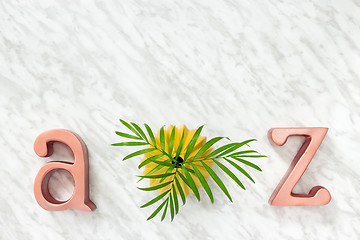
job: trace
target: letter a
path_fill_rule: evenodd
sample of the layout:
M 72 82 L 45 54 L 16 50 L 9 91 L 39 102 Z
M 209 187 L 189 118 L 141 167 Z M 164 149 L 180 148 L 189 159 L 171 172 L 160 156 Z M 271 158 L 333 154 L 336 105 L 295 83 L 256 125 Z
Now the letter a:
M 39 171 L 35 179 L 34 186 L 34 191 L 35 197 L 39 205 L 43 208 L 50 211 L 59 211 L 66 210 L 71 208 L 84 211 L 92 211 L 96 209 L 95 205 L 89 198 L 89 182 L 88 169 L 89 171 L 88 155 L 86 146 L 82 139 L 76 134 L 67 130 L 57 129 L 47 131 L 39 135 L 34 142 L 34 149 L 36 154 L 41 157 L 49 157 L 53 152 L 53 142 L 60 142 L 65 144 L 72 150 L 75 159 L 74 163 L 60 162 L 55 161 L 45 164 Z M 72 196 L 67 201 L 59 201 L 52 197 L 48 188 L 48 184 L 52 171 L 57 169 L 63 169 L 69 172 L 72 176 L 74 180 L 74 191 Z
M 270 198 L 269 203 L 275 206 L 314 206 L 325 205 L 329 203 L 331 199 L 331 196 L 328 190 L 320 186 L 313 187 L 308 194 L 295 194 L 291 192 L 305 171 L 320 145 L 324 138 L 329 128 L 318 128 L 275 128 L 269 130 L 269 138 L 276 144 L 281 146 L 285 144 L 289 136 L 297 135 L 305 137 L 305 141 L 291 164 L 288 170 Z

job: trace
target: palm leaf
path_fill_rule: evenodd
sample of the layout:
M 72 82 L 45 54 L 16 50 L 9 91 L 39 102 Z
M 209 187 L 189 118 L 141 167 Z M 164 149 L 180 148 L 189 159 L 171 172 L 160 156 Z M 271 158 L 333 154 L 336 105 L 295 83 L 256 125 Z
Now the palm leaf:
M 174 144 L 175 134 L 175 126 L 174 126 L 171 133 L 168 147 L 168 153 L 171 157 L 172 153 Z
M 188 187 L 191 188 L 188 182 L 188 181 L 185 176 L 178 171 L 177 173 Z
M 186 198 L 181 186 L 177 178 L 175 176 L 174 180 L 175 178 L 175 182 L 180 195 L 183 203 L 184 205 L 186 202 Z
M 177 149 L 175 158 L 176 160 L 179 156 L 181 152 L 183 146 L 185 131 L 185 129 L 183 129 L 182 135 Z
M 251 150 L 244 150 L 246 151 L 241 151 L 230 154 L 233 156 L 234 155 L 239 155 L 251 153 L 259 153 L 257 151 Z
M 194 134 L 188 145 L 187 150 L 184 157 L 184 163 L 188 157 L 191 153 L 195 145 L 200 134 L 203 127 L 203 125 L 199 127 Z
M 134 146 L 149 145 L 145 142 L 121 142 L 123 143 L 118 143 L 110 144 L 113 146 Z
M 170 189 L 165 192 L 159 195 L 153 199 L 141 206 L 139 207 L 142 208 L 143 208 L 151 205 L 155 203 L 161 199 L 168 193 L 171 191 Z
M 165 155 L 162 153 L 161 154 L 155 155 L 146 159 L 142 162 L 139 164 L 138 169 L 139 169 L 144 166 L 163 156 Z
M 256 165 L 241 158 L 256 158 L 267 157 L 264 155 L 255 155 L 259 153 L 253 150 L 235 151 L 242 146 L 256 140 L 254 139 L 247 140 L 239 143 L 232 143 L 222 146 L 209 154 L 204 158 L 199 159 L 203 154 L 224 137 L 215 137 L 206 142 L 195 154 L 193 158 L 187 162 L 195 147 L 204 126 L 197 128 L 189 143 L 182 153 L 185 137 L 185 127 L 183 129 L 179 144 L 175 150 L 175 138 L 179 138 L 176 133 L 176 127 L 174 126 L 169 136 L 165 136 L 165 126 L 162 126 L 159 131 L 159 144 L 156 144 L 156 140 L 153 132 L 149 126 L 145 123 L 146 132 L 138 124 L 131 122 L 130 124 L 120 118 L 121 123 L 135 135 L 122 132 L 115 131 L 116 134 L 123 138 L 138 140 L 134 142 L 127 142 L 113 143 L 112 146 L 135 146 L 152 145 L 153 147 L 136 151 L 125 156 L 122 160 L 125 160 L 157 150 L 162 153 L 147 158 L 139 164 L 138 169 L 150 163 L 158 164 L 144 175 L 137 176 L 140 178 L 138 182 L 145 178 L 148 179 L 160 179 L 159 183 L 155 186 L 140 188 L 139 189 L 145 191 L 151 191 L 161 189 L 172 184 L 171 188 L 157 196 L 141 206 L 143 208 L 158 202 L 168 195 L 168 196 L 155 210 L 146 220 L 149 220 L 153 218 L 163 209 L 161 221 L 165 218 L 168 208 L 171 215 L 171 221 L 173 221 L 174 217 L 179 211 L 179 204 L 178 193 L 184 205 L 186 202 L 186 197 L 183 189 L 176 174 L 177 173 L 183 181 L 192 191 L 200 202 L 200 194 L 196 185 L 193 177 L 197 177 L 212 203 L 214 203 L 214 197 L 209 185 L 199 168 L 202 165 L 215 182 L 229 199 L 232 203 L 232 199 L 224 184 L 217 174 L 206 164 L 206 160 L 212 161 L 241 187 L 245 189 L 242 183 L 228 167 L 215 159 L 220 158 L 224 158 L 228 163 L 234 167 L 253 182 L 255 182 L 248 173 L 240 166 L 227 158 L 229 157 L 255 169 L 261 171 L 261 169 Z M 174 171 L 176 160 L 184 151 L 183 163 L 181 164 L 182 173 L 177 169 Z M 166 167 L 168 169 L 161 174 L 153 174 Z M 200 161 L 201 165 L 192 164 L 193 160 Z M 167 156 L 165 161 L 161 161 L 163 156 Z M 192 177 L 191 173 L 195 174 Z M 166 180 L 171 178 L 171 181 Z M 149 138 L 145 133 L 147 132 Z
M 252 179 L 252 178 L 245 170 L 235 163 L 229 159 L 227 158 L 223 158 L 227 161 L 238 170 L 248 178 L 254 183 L 256 182 Z
M 229 199 L 232 203 L 232 199 L 227 189 L 223 183 L 213 170 L 207 165 L 202 161 L 200 161 L 206 170 L 214 180 L 215 182 L 220 188 Z
M 174 166 L 170 167 L 166 170 L 166 172 L 164 173 L 168 174 L 166 173 L 171 173 L 173 171 L 174 167 Z M 165 177 L 164 177 L 160 179 L 160 184 L 162 182 L 167 178 Z M 176 172 L 173 173 L 176 174 Z
M 259 171 L 262 171 L 260 167 L 259 167 L 255 164 L 252 163 L 240 158 L 236 157 L 232 157 L 232 158 L 245 164 L 246 165 L 247 165 Z
M 150 187 L 144 188 L 139 188 L 138 186 L 138 189 L 145 191 L 151 191 L 160 189 L 172 183 L 172 181 L 168 181 L 170 182 L 165 182 L 165 183 Z
M 209 186 L 206 180 L 199 170 L 195 166 L 195 165 L 191 163 L 191 165 L 196 175 L 204 188 L 204 189 L 209 197 L 212 203 L 214 203 L 213 195 Z
M 199 157 L 205 152 L 213 145 L 220 140 L 224 138 L 222 137 L 217 137 L 213 138 L 205 143 L 192 159 L 192 161 L 198 158 Z
M 173 164 L 166 161 L 160 161 L 154 160 L 153 162 L 160 165 L 171 167 L 173 166 Z
M 145 134 L 141 128 L 135 123 L 131 122 L 131 123 L 133 126 L 142 137 L 144 141 L 145 140 L 148 144 L 149 143 L 147 138 Z
M 123 161 L 130 158 L 140 155 L 156 150 L 158 149 L 152 148 L 146 148 L 148 149 L 143 149 L 135 152 L 128 155 L 123 158 Z
M 117 131 L 115 131 L 116 134 L 122 137 L 132 139 L 139 140 L 143 140 L 137 136 L 136 136 L 129 134 Z
M 257 158 L 268 157 L 266 155 L 234 155 L 237 157 L 244 157 L 253 158 Z
M 134 135 L 137 135 L 140 139 L 141 137 L 137 131 L 128 123 L 125 121 L 121 119 L 120 118 L 120 122 L 126 127 L 134 133 L 136 134 Z
M 158 165 L 156 166 L 146 174 L 144 175 L 147 176 L 148 176 L 158 171 L 164 167 L 163 165 Z M 141 178 L 136 182 L 139 182 L 145 178 L 143 177 Z
M 183 165 L 181 166 L 185 167 L 189 172 L 194 173 L 195 173 L 194 170 L 191 169 L 186 167 Z
M 186 178 L 188 181 L 189 187 L 191 188 L 195 195 L 199 202 L 200 200 L 200 195 L 195 183 L 187 169 L 183 166 L 182 165 L 182 169 L 184 173 Z
M 153 143 L 153 145 L 156 149 L 156 143 L 154 135 L 150 127 L 146 124 L 144 124 L 145 127 L 147 131 L 152 143 Z
M 228 149 L 220 154 L 217 155 L 216 158 L 219 158 L 231 152 L 232 152 L 246 144 L 253 141 L 256 141 L 256 139 L 249 139 L 251 140 L 247 140 L 239 143 L 235 143 L 235 144 L 232 148 Z
M 234 146 L 235 145 L 237 144 L 235 143 L 230 143 L 228 144 L 227 144 L 218 148 L 207 155 L 204 159 L 209 159 L 209 158 L 218 154 L 225 150 Z
M 151 175 L 145 176 L 147 175 L 143 176 L 137 176 L 140 177 L 144 178 L 155 179 L 165 177 L 165 178 L 175 174 L 176 173 L 166 173 L 168 174 L 164 173 L 166 174 Z
M 239 148 L 244 145 L 245 145 L 250 142 L 255 141 L 257 140 L 255 139 L 249 139 L 251 140 L 247 140 L 240 143 L 230 143 L 223 146 L 210 153 L 205 159 L 209 158 L 213 156 L 217 155 L 216 158 L 220 158 L 219 157 L 229 153 Z
M 213 161 L 229 176 L 242 188 L 245 190 L 245 188 L 241 181 L 224 165 L 218 161 L 216 160 Z
M 168 202 L 169 198 L 165 199 L 167 200 L 163 200 L 165 201 L 156 209 L 155 210 L 148 218 L 147 220 L 149 220 L 156 216 L 163 207 L 165 204 L 166 203 Z
M 166 203 L 161 219 L 161 221 L 163 221 L 166 215 L 167 210 L 169 201 L 168 197 Z
M 176 214 L 177 214 L 179 210 L 179 206 L 177 194 L 175 188 L 173 184 L 172 188 L 173 192 L 173 196 L 174 200 L 175 210 Z
M 164 130 L 164 126 L 162 126 L 160 130 L 160 140 L 161 148 L 164 152 L 165 150 L 165 137 Z
M 173 221 L 174 215 L 174 205 L 172 195 L 170 192 L 169 197 L 170 207 L 171 221 Z

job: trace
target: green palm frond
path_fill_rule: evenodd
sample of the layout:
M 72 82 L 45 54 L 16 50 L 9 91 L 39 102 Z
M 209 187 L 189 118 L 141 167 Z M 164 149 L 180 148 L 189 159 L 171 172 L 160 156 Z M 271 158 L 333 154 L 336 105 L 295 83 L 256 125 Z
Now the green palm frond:
M 186 202 L 186 196 L 180 181 L 182 181 L 191 189 L 198 201 L 200 201 L 200 193 L 194 179 L 198 179 L 201 185 L 204 189 L 211 202 L 214 203 L 213 193 L 206 179 L 199 169 L 200 166 L 205 170 L 231 202 L 233 201 L 224 183 L 211 167 L 207 164 L 213 163 L 245 191 L 245 186 L 239 178 L 229 167 L 234 168 L 235 172 L 245 176 L 245 178 L 254 183 L 256 183 L 250 175 L 240 164 L 255 170 L 262 171 L 256 164 L 244 159 L 254 159 L 266 157 L 265 155 L 260 155 L 256 150 L 245 150 L 239 151 L 240 148 L 256 140 L 257 139 L 251 139 L 241 142 L 229 143 L 221 146 L 212 151 L 208 151 L 217 143 L 227 137 L 215 137 L 204 143 L 196 153 L 192 154 L 196 144 L 200 136 L 203 126 L 197 128 L 188 145 L 184 146 L 185 128 L 180 136 L 176 136 L 176 127 L 174 126 L 168 136 L 168 141 L 166 145 L 164 125 L 159 129 L 159 142 L 157 143 L 153 132 L 149 125 L 144 124 L 145 132 L 140 126 L 133 122 L 129 123 L 124 120 L 120 119 L 120 121 L 131 133 L 115 131 L 115 134 L 127 140 L 125 142 L 113 143 L 112 146 L 149 146 L 146 148 L 130 153 L 123 158 L 124 161 L 148 153 L 152 156 L 145 158 L 138 166 L 139 169 L 152 163 L 155 166 L 145 174 L 137 176 L 140 178 L 138 182 L 144 179 L 157 180 L 157 185 L 139 189 L 145 191 L 153 191 L 165 188 L 169 188 L 140 207 L 144 208 L 155 204 L 161 202 L 159 206 L 151 213 L 147 220 L 154 218 L 162 209 L 161 221 L 163 221 L 169 212 L 171 221 L 179 211 L 179 203 L 178 194 L 184 206 Z M 180 153 L 184 153 L 183 163 L 178 160 Z M 178 146 L 175 148 L 175 139 L 180 139 Z M 150 153 L 156 151 L 160 154 L 151 155 Z M 204 157 L 205 152 L 209 153 Z M 160 169 L 163 173 L 159 174 Z M 181 169 L 183 173 L 178 170 Z

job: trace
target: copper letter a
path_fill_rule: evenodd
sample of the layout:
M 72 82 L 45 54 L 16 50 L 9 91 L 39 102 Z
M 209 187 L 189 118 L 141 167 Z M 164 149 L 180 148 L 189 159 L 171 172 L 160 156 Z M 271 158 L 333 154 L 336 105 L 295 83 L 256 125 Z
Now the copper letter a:
M 86 145 L 78 135 L 70 131 L 59 129 L 44 132 L 37 137 L 34 143 L 34 149 L 36 154 L 41 157 L 47 157 L 51 155 L 53 150 L 52 147 L 53 142 L 60 142 L 66 144 L 73 152 L 75 159 L 74 163 L 60 162 L 50 162 L 44 165 L 39 171 L 35 179 L 34 190 L 35 197 L 39 205 L 46 210 L 55 211 L 65 210 L 71 208 L 86 211 L 92 211 L 96 209 L 95 205 L 89 198 L 89 185 L 88 168 L 89 170 L 88 155 Z M 63 169 L 68 171 L 73 177 L 75 185 L 73 195 L 66 201 L 59 201 L 52 197 L 49 192 L 48 185 L 49 180 L 52 171 L 58 169 Z

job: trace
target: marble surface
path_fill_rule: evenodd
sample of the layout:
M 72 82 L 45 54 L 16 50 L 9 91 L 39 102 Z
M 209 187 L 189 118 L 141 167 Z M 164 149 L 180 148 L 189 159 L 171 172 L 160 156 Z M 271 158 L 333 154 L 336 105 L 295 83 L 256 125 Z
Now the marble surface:
M 0 3 L 0 215 L 0 239 L 360 239 L 360 139 L 360 2 L 355 0 L 309 1 L 246 1 L 242 0 L 158 1 L 133 0 L 129 1 L 6 1 Z M 264 172 L 250 171 L 257 184 L 246 183 L 247 191 L 243 191 L 232 181 L 215 169 L 224 180 L 234 200 L 231 204 L 212 180 L 215 202 L 212 206 L 203 189 L 200 204 L 192 194 L 173 221 L 145 220 L 154 208 L 140 210 L 139 206 L 153 197 L 153 193 L 142 192 L 136 188 L 139 158 L 121 162 L 122 158 L 135 148 L 111 147 L 109 144 L 120 141 L 113 131 L 122 129 L 119 118 L 142 123 L 146 122 L 155 129 L 165 124 L 186 124 L 190 129 L 206 123 L 203 133 L 206 137 L 227 136 L 234 141 L 258 138 L 251 146 L 269 158 L 256 160 Z M 55 144 L 55 154 L 49 159 L 40 158 L 33 152 L 33 143 L 37 135 L 46 130 L 64 128 L 78 133 L 88 145 L 90 160 L 90 196 L 99 209 L 91 213 L 70 210 L 62 212 L 48 212 L 39 207 L 33 195 L 33 181 L 39 169 L 49 160 L 73 160 L 68 148 L 60 144 Z M 329 205 L 320 207 L 271 207 L 267 201 L 302 143 L 302 138 L 291 138 L 284 147 L 270 145 L 266 132 L 273 127 L 308 127 L 312 126 L 328 127 L 329 131 L 311 164 L 295 188 L 295 192 L 308 192 L 314 185 L 322 185 L 332 193 L 332 200 Z M 52 193 L 60 199 L 66 199 L 72 192 L 71 176 L 58 172 L 52 177 L 50 185 Z

